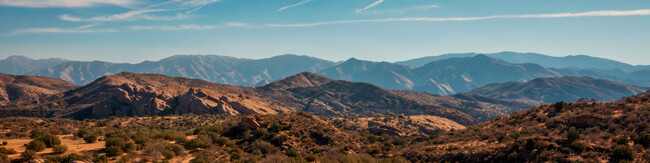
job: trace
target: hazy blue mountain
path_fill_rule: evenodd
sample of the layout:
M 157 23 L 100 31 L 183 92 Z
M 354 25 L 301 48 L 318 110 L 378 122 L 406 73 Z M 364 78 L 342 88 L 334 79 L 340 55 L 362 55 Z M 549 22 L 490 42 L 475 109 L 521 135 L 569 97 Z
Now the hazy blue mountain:
M 346 80 L 360 82 L 366 82 L 390 89 L 400 89 L 420 91 L 442 95 L 447 95 L 470 91 L 470 90 L 484 85 L 497 82 L 518 81 L 525 81 L 541 77 L 549 77 L 562 76 L 560 74 L 535 64 L 512 64 L 493 58 L 488 57 L 484 55 L 478 55 L 473 57 L 459 58 L 453 58 L 431 62 L 428 64 L 415 69 L 409 67 L 387 62 L 377 62 L 363 61 L 352 58 L 336 66 L 317 72 L 320 74 L 336 79 Z
M 319 71 L 318 73 L 335 79 L 370 83 L 389 89 L 397 89 L 412 90 L 415 85 L 411 79 L 415 77 L 410 67 L 387 62 L 375 62 L 359 60 L 354 58 L 352 58 L 336 66 Z
M 513 64 L 483 55 L 477 55 L 473 57 L 459 58 L 453 58 L 431 62 L 423 66 L 417 68 L 412 71 L 419 77 L 415 82 L 419 84 L 413 89 L 443 95 L 465 92 L 469 91 L 473 89 L 487 84 L 494 83 L 512 81 L 526 81 L 536 78 L 562 76 L 558 73 L 547 69 L 541 66 L 534 64 Z
M 308 71 L 314 72 L 333 66 L 333 62 L 311 57 L 294 55 L 285 55 L 256 60 L 214 55 L 177 55 L 157 61 L 147 61 L 135 64 L 102 62 L 98 61 L 88 62 L 81 62 L 77 61 L 60 64 L 46 69 L 33 72 L 29 74 L 58 78 L 78 84 L 87 84 L 100 77 L 121 72 L 148 73 L 162 74 L 175 77 L 184 77 L 209 81 L 218 83 L 248 86 L 254 86 L 259 84 L 263 84 L 289 76 L 299 72 Z
M 5 59 L 0 60 L 0 73 L 12 74 L 17 75 L 22 75 L 32 71 L 39 70 L 51 67 L 62 63 L 67 62 L 67 60 L 58 58 L 42 59 L 38 59 L 36 60 L 28 57 L 22 56 L 10 56 Z
M 504 52 L 485 54 L 484 55 L 502 60 L 511 63 L 531 63 L 538 64 L 544 67 L 551 68 L 562 68 L 585 69 L 597 69 L 601 70 L 618 69 L 625 71 L 632 71 L 637 70 L 646 69 L 650 66 L 636 66 L 608 59 L 588 56 L 586 55 L 574 55 L 562 57 L 557 57 L 534 53 L 521 53 L 504 51 Z M 396 63 L 413 67 L 420 67 L 430 62 L 444 59 L 462 57 L 469 57 L 477 55 L 479 53 L 460 53 L 456 54 L 446 54 L 438 56 L 432 56 L 413 59 L 405 61 L 396 62 Z
M 480 87 L 471 91 L 471 93 L 475 93 L 498 99 L 527 99 L 537 101 L 544 103 L 551 103 L 559 101 L 564 101 L 573 102 L 581 98 L 595 99 L 601 101 L 614 101 L 626 96 L 630 96 L 646 92 L 649 88 L 631 85 L 605 80 L 586 77 L 565 77 L 556 78 L 540 78 L 525 82 L 511 82 L 490 84 L 485 86 Z

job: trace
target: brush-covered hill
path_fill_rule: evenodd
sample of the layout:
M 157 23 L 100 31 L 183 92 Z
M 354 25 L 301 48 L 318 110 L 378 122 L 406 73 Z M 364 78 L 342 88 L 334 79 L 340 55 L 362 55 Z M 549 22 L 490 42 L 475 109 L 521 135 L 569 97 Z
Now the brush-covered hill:
M 626 96 L 630 96 L 642 93 L 648 90 L 648 88 L 640 87 L 606 80 L 596 79 L 589 77 L 570 77 L 566 76 L 557 78 L 540 78 L 525 82 L 512 82 L 491 84 L 472 90 L 471 93 L 475 93 L 498 99 L 526 99 L 536 101 L 543 103 L 551 103 L 559 101 L 575 101 L 581 98 L 595 99 L 601 101 L 614 101 Z
M 461 98 L 450 96 L 438 96 L 421 92 L 388 90 L 368 83 L 351 82 L 331 79 L 321 75 L 305 72 L 259 87 L 245 87 L 220 84 L 200 80 L 154 74 L 139 74 L 125 72 L 112 75 L 104 76 L 85 86 L 51 95 L 47 99 L 27 104 L 15 103 L 17 107 L 4 109 L 5 116 L 71 117 L 79 119 L 88 118 L 102 118 L 112 116 L 143 116 L 181 114 L 274 114 L 292 111 L 304 111 L 317 115 L 337 116 L 356 115 L 391 115 L 395 114 L 416 115 L 432 115 L 450 119 L 462 125 L 471 125 L 497 116 L 531 107 L 529 103 L 512 100 L 498 100 L 485 97 Z
M 78 87 L 80 87 L 71 83 L 58 79 L 36 76 L 12 75 L 0 73 L 0 108 L 9 108 L 24 104 L 37 104 L 43 101 L 47 100 L 48 96 L 67 91 Z
M 499 117 L 466 129 L 433 136 L 429 141 L 415 143 L 404 150 L 404 157 L 427 161 L 437 161 L 444 160 L 452 162 L 472 162 L 476 161 L 489 162 L 545 162 L 549 161 L 558 162 L 601 162 L 626 160 L 636 162 L 648 162 L 650 157 L 650 126 L 650 92 L 625 98 L 615 102 L 557 103 L 545 105 Z

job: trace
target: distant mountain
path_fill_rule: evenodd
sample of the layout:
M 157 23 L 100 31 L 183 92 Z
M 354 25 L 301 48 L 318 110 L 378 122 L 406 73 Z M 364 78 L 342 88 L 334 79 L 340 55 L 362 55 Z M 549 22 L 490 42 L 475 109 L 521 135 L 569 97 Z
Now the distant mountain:
M 435 61 L 412 70 L 418 76 L 416 90 L 445 95 L 466 92 L 481 86 L 492 83 L 511 81 L 527 81 L 535 78 L 560 76 L 561 74 L 549 70 L 541 66 L 534 64 L 512 64 L 493 58 L 488 57 L 484 55 L 477 55 L 473 57 L 463 58 L 454 58 L 443 60 Z
M 26 103 L 31 104 L 37 104 L 47 100 L 47 96 L 63 92 L 79 87 L 79 86 L 73 84 L 59 79 L 35 76 L 11 75 L 0 73 L 0 108 L 10 107 Z
M 163 59 L 159 61 L 148 61 L 135 64 L 100 62 L 101 61 L 85 62 L 76 61 L 74 62 L 68 62 L 49 68 L 31 73 L 33 75 L 45 76 L 57 78 L 79 84 L 87 84 L 100 77 L 106 75 L 115 74 L 120 72 L 149 73 L 163 74 L 175 77 L 184 77 L 209 81 L 219 83 L 246 86 L 262 85 L 302 71 L 316 71 L 321 70 L 327 67 L 333 66 L 333 62 L 307 56 L 289 55 L 285 55 L 262 59 L 255 60 L 213 55 L 180 55 Z
M 45 69 L 62 63 L 67 62 L 67 60 L 56 58 L 44 59 L 40 59 L 36 60 L 28 57 L 22 56 L 9 56 L 9 57 L 0 61 L 0 73 L 12 74 L 17 75 L 22 75 L 33 71 Z
M 502 60 L 511 63 L 519 64 L 524 63 L 531 63 L 538 64 L 544 67 L 551 68 L 559 68 L 588 69 L 599 69 L 603 70 L 618 69 L 625 71 L 632 71 L 636 70 L 647 69 L 649 66 L 636 66 L 608 59 L 588 56 L 586 55 L 576 55 L 561 57 L 556 57 L 535 53 L 521 53 L 504 51 L 504 52 L 485 54 L 484 55 Z M 456 54 L 447 54 L 436 56 L 423 57 L 405 61 L 397 62 L 395 63 L 414 67 L 420 67 L 430 62 L 445 59 L 463 57 L 471 57 L 480 54 L 476 53 L 458 53 Z
M 350 81 L 371 83 L 388 89 L 397 89 L 412 90 L 416 83 L 410 80 L 415 77 L 412 71 L 412 68 L 406 66 L 385 62 L 375 62 L 359 60 L 354 58 L 352 58 L 336 66 L 319 71 L 318 73 L 327 76 L 331 78 Z
M 406 66 L 385 62 L 378 62 L 362 61 L 355 59 L 351 59 L 336 66 L 317 72 L 332 78 L 361 82 L 366 82 L 390 89 L 402 89 L 420 91 L 442 95 L 448 95 L 470 91 L 472 89 L 488 84 L 497 82 L 518 81 L 525 81 L 541 77 L 551 77 L 560 76 L 562 75 L 535 64 L 513 64 L 509 63 L 482 55 L 475 55 L 477 56 L 462 58 L 453 58 L 431 62 L 423 66 L 413 69 Z
M 596 79 L 588 77 L 563 77 L 559 78 L 542 78 L 536 79 L 526 82 L 513 82 L 490 84 L 473 90 L 470 92 L 484 95 L 488 97 L 500 99 L 527 99 L 537 101 L 544 103 L 551 103 L 559 101 L 564 101 L 573 102 L 581 98 L 595 99 L 601 101 L 614 101 L 626 96 L 630 96 L 646 92 L 649 88 L 640 87 L 606 80 Z

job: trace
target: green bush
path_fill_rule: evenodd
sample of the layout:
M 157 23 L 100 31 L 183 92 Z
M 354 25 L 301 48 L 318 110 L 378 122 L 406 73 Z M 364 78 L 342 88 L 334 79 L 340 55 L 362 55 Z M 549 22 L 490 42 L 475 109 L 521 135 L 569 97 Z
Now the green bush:
M 580 133 L 575 127 L 571 127 L 567 132 L 567 140 L 570 142 L 572 142 L 579 139 L 580 137 Z
M 269 143 L 264 141 L 256 140 L 256 141 L 252 143 L 250 148 L 249 149 L 250 152 L 248 153 L 253 153 L 253 151 L 258 150 L 263 154 L 265 155 L 267 154 L 271 154 L 279 151 L 279 149 L 272 144 Z
M 535 138 L 530 138 L 528 139 L 527 139 L 525 144 L 525 148 L 528 150 L 536 149 L 538 147 L 538 143 L 537 140 L 533 139 Z
M 67 146 L 63 145 L 55 145 L 53 148 L 53 152 L 56 154 L 62 154 L 68 151 L 68 150 Z
M 635 152 L 634 151 L 630 146 L 626 145 L 617 145 L 612 151 L 611 155 L 612 159 L 617 160 L 634 160 L 635 156 Z
M 190 150 L 194 150 L 198 148 L 204 148 L 204 149 L 208 148 L 212 146 L 213 145 L 207 142 L 202 141 L 198 139 L 192 139 L 194 140 L 190 140 L 184 143 L 183 145 L 185 148 L 186 149 Z
M 633 139 L 635 144 L 639 144 L 646 148 L 650 146 L 650 135 L 645 133 L 640 133 L 642 134 L 639 134 Z
M 42 151 L 46 149 L 46 144 L 39 140 L 33 140 L 27 144 L 26 149 L 31 150 L 38 152 Z
M 119 156 L 123 154 L 123 150 L 118 146 L 111 146 L 107 148 L 106 149 L 106 155 L 110 157 L 117 156 Z
M 21 154 L 21 158 L 24 160 L 32 160 L 38 157 L 37 152 L 33 150 L 28 149 L 26 150 Z
M 618 138 L 613 138 L 612 141 L 613 142 L 617 144 L 618 145 L 626 145 L 630 142 L 629 141 L 627 138 L 623 137 L 616 137 Z
M 50 148 L 56 145 L 62 144 L 58 136 L 55 135 L 48 132 L 46 132 L 39 135 L 39 136 L 35 138 L 35 140 L 39 140 L 43 142 L 46 146 L 46 147 Z
M 217 161 L 216 158 L 209 156 L 199 156 L 195 158 L 191 160 L 190 159 L 190 163 L 212 163 Z
M 10 148 L 0 147 L 0 153 L 5 154 L 9 154 L 9 155 L 18 153 L 12 148 Z
M 586 145 L 578 141 L 575 141 L 570 144 L 570 148 L 575 152 L 577 153 L 581 153 L 585 151 L 587 147 Z
M 183 146 L 177 144 L 173 144 L 169 146 L 170 150 L 177 156 L 180 156 L 185 155 L 185 150 Z
M 275 136 L 271 139 L 271 143 L 277 146 L 281 146 L 282 144 L 283 143 L 289 139 L 287 135 L 279 134 Z
M 83 140 L 87 143 L 93 143 L 97 141 L 98 137 L 96 134 L 86 134 L 83 138 Z

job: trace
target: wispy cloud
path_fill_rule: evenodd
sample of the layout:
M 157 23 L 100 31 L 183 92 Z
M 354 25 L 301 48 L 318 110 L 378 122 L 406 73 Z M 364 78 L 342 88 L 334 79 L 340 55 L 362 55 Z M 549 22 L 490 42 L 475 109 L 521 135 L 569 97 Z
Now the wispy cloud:
M 119 30 L 111 29 L 89 29 L 96 26 L 99 24 L 91 24 L 87 25 L 71 28 L 50 27 L 38 28 L 33 28 L 17 29 L 9 33 L 3 35 L 5 36 L 9 36 L 27 34 L 36 34 L 57 33 L 97 33 L 112 32 L 116 32 Z
M 150 20 L 168 20 L 176 18 L 177 19 L 184 18 L 184 15 L 179 15 L 171 17 L 163 16 L 159 16 L 147 15 L 147 13 L 152 13 L 157 12 L 168 11 L 163 9 L 146 9 L 142 10 L 136 10 L 130 11 L 123 13 L 111 15 L 100 16 L 88 18 L 82 18 L 73 16 L 66 14 L 61 15 L 58 17 L 62 20 L 76 22 L 86 21 L 97 22 L 123 21 L 126 20 L 137 20 L 141 19 Z
M 409 7 L 401 8 L 397 9 L 379 10 L 374 10 L 362 12 L 363 13 L 373 14 L 392 13 L 404 13 L 412 11 L 419 11 L 431 9 L 435 8 L 439 8 L 441 6 L 437 5 L 433 4 L 434 5 L 424 5 Z
M 277 10 L 277 11 L 281 11 L 285 10 L 289 8 L 296 7 L 307 3 L 313 1 L 311 0 L 306 0 L 302 1 L 292 5 L 282 7 L 278 9 Z
M 253 27 L 249 25 L 249 24 L 237 22 L 230 22 L 232 23 L 227 23 L 223 25 L 196 25 L 192 24 L 188 25 L 168 26 L 131 26 L 130 29 L 133 30 L 200 30 L 215 29 L 219 28 L 240 27 Z
M 378 0 L 373 3 L 361 9 L 356 9 L 356 12 L 359 13 L 360 13 L 371 8 L 376 6 L 384 2 L 384 0 Z
M 144 20 L 174 20 L 183 19 L 188 17 L 194 12 L 199 10 L 205 6 L 220 1 L 218 0 L 171 0 L 150 5 L 142 9 L 133 10 L 126 12 L 118 14 L 97 16 L 88 18 L 83 18 L 67 14 L 63 14 L 59 16 L 60 19 L 65 21 L 82 22 L 80 21 L 97 22 L 129 21 Z M 177 12 L 173 15 L 153 15 L 150 13 L 164 12 L 168 11 L 185 11 L 183 12 Z
M 83 7 L 91 7 L 101 5 L 107 5 L 128 6 L 136 3 L 136 0 L 0 0 L 0 6 L 24 7 L 33 8 L 47 8 L 66 7 L 70 8 Z
M 431 22 L 454 21 L 469 21 L 478 20 L 501 19 L 510 19 L 533 18 L 558 18 L 581 17 L 610 16 L 645 16 L 650 15 L 650 9 L 641 9 L 637 10 L 614 10 L 594 11 L 575 13 L 562 13 L 540 14 L 509 15 L 483 16 L 485 17 L 415 17 L 397 18 L 375 19 L 348 20 L 334 21 L 320 22 L 312 23 L 290 24 L 267 24 L 264 26 L 271 27 L 309 27 L 326 25 L 339 24 L 364 23 L 373 22 Z

